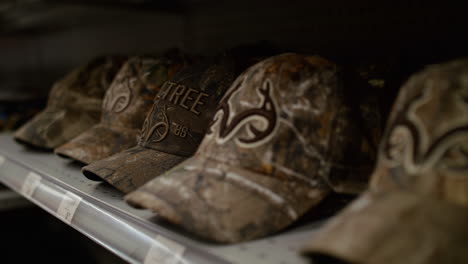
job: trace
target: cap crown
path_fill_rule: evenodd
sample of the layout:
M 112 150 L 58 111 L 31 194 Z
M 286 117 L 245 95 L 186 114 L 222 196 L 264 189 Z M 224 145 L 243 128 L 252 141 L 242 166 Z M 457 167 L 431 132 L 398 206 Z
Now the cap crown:
M 211 159 L 280 179 L 290 179 L 302 181 L 314 186 L 330 181 L 331 172 L 338 168 L 341 172 L 346 159 L 345 153 L 352 147 L 360 148 L 363 141 L 362 135 L 357 133 L 348 110 L 337 68 L 334 64 L 318 57 L 293 54 L 283 54 L 263 61 L 251 67 L 236 80 L 223 98 L 213 119 L 211 127 L 197 153 Z M 332 187 L 345 192 L 353 192 L 353 186 L 340 186 L 344 174 L 340 175 L 336 185 Z
M 185 156 L 190 156 L 195 152 L 205 133 L 206 129 L 221 98 L 235 77 L 235 70 L 234 63 L 228 58 L 222 58 L 216 61 L 202 62 L 186 68 L 177 73 L 170 80 L 165 82 L 156 97 L 152 108 L 145 120 L 142 130 L 142 135 L 140 139 L 139 145 L 148 148 L 176 155 Z
M 89 110 L 100 112 L 102 104 L 102 99 L 106 91 L 109 87 L 113 79 L 120 68 L 125 61 L 125 57 L 117 56 L 102 56 L 94 59 L 85 65 L 76 69 L 54 84 L 49 94 L 48 103 L 48 107 L 55 108 L 62 108 L 82 110 L 82 111 Z
M 143 56 L 131 57 L 121 69 L 115 78 L 107 91 L 103 102 L 101 123 L 111 126 L 116 126 L 136 129 L 140 129 L 157 93 L 160 89 L 164 82 L 177 72 L 184 64 L 180 61 L 176 61 L 163 56 L 159 57 Z
M 391 115 L 380 147 L 377 167 L 372 180 L 372 187 L 379 189 L 394 188 L 392 187 L 407 188 L 419 192 L 433 194 L 448 200 L 463 204 L 468 204 L 468 80 L 468 60 L 461 60 L 444 64 L 431 66 L 419 73 L 412 76 L 409 80 L 401 89 Z

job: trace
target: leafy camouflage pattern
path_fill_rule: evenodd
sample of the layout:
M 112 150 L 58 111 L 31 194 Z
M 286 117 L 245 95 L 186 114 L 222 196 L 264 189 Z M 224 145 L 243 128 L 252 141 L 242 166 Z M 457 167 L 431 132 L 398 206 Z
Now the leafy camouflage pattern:
M 467 247 L 468 237 L 466 208 L 468 204 L 468 81 L 468 59 L 428 67 L 423 71 L 412 76 L 401 89 L 388 122 L 379 150 L 377 166 L 372 176 L 370 190 L 324 227 L 318 235 L 306 248 L 306 252 L 315 258 L 319 255 L 325 255 L 355 263 L 407 263 L 411 264 L 452 263 L 468 263 Z
M 85 65 L 76 69 L 54 84 L 49 95 L 48 102 L 46 108 L 31 120 L 21 127 L 15 132 L 14 137 L 18 142 L 23 143 L 29 146 L 50 150 L 67 142 L 77 136 L 82 132 L 99 122 L 103 97 L 116 74 L 127 58 L 119 56 L 106 56 L 96 58 Z
M 364 194 L 359 200 L 348 207 L 335 219 L 330 220 L 320 233 L 314 234 L 314 241 L 305 247 L 305 254 L 311 257 L 314 264 L 346 263 L 353 264 L 373 264 L 377 263 L 408 264 L 439 264 L 443 263 L 458 264 L 465 264 L 468 260 L 468 212 L 465 207 L 432 197 L 419 195 L 399 190 L 390 192 L 370 193 Z
M 354 112 L 351 106 L 361 104 L 344 97 L 347 89 L 357 91 L 362 88 L 353 82 L 346 82 L 337 66 L 323 58 L 289 53 L 269 58 L 251 67 L 237 78 L 220 103 L 207 134 L 195 155 L 164 174 L 152 180 L 125 198 L 133 206 L 152 209 L 160 216 L 200 236 L 214 241 L 230 243 L 249 240 L 275 233 L 291 224 L 314 206 L 335 189 L 345 192 L 354 192 L 360 188 L 360 181 L 369 176 L 374 157 L 368 146 L 368 141 L 363 132 L 356 123 L 365 123 L 358 111 Z M 352 182 L 352 173 L 362 173 L 355 176 Z
M 152 56 L 137 56 L 129 59 L 116 76 L 106 93 L 102 106 L 102 115 L 100 123 L 87 130 L 69 142 L 56 149 L 55 153 L 61 156 L 77 160 L 86 164 L 103 159 L 126 149 L 136 146 L 140 135 L 140 129 L 143 124 L 145 118 L 153 103 L 154 98 L 164 83 L 183 67 L 186 63 L 182 56 L 162 56 L 158 57 Z
M 184 160 L 195 152 L 203 137 L 216 108 L 220 100 L 240 70 L 235 60 L 229 56 L 221 56 L 214 59 L 199 62 L 178 72 L 174 77 L 164 83 L 156 97 L 153 105 L 143 124 L 142 131 L 138 146 L 119 153 L 97 162 L 91 164 L 83 168 L 83 173 L 90 178 L 101 178 L 123 192 L 127 193 L 134 190 L 138 187 Z

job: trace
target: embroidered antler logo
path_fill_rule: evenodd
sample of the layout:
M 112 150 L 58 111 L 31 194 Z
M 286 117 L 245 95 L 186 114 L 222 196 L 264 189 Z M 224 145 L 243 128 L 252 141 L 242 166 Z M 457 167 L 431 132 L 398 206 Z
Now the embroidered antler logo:
M 123 77 L 123 78 L 116 80 L 115 85 L 112 85 L 106 95 L 103 103 L 104 109 L 108 111 L 112 111 L 116 113 L 119 113 L 125 110 L 129 106 L 132 96 L 132 92 L 131 88 L 138 79 L 127 76 Z
M 257 88 L 256 91 L 261 98 L 260 107 L 248 109 L 234 115 L 232 112 L 232 99 L 236 93 L 240 91 L 244 84 L 244 80 L 241 80 L 236 87 L 227 94 L 220 103 L 218 109 L 210 127 L 208 134 L 213 133 L 212 129 L 217 125 L 219 130 L 215 134 L 217 144 L 223 144 L 234 137 L 237 145 L 244 147 L 249 148 L 258 146 L 268 141 L 274 134 L 275 129 L 277 125 L 277 107 L 273 93 L 272 85 L 270 80 L 265 80 L 262 87 Z M 247 136 L 240 137 L 236 134 L 241 128 L 245 128 Z
M 145 120 L 142 131 L 142 141 L 147 143 L 150 139 L 154 143 L 160 142 L 166 138 L 169 132 L 169 120 L 167 114 L 167 107 L 165 104 L 162 111 L 154 111 L 154 107 L 150 115 Z M 150 121 L 154 119 L 150 116 L 155 113 L 161 117 L 159 122 L 158 122 L 153 125 Z M 152 138 L 155 133 L 156 137 L 152 139 Z
M 422 92 L 410 100 L 402 110 L 405 116 L 392 126 L 390 133 L 384 148 L 383 155 L 384 159 L 391 167 L 402 166 L 410 174 L 422 173 L 427 170 L 431 170 L 442 158 L 446 169 L 451 169 L 459 171 L 468 169 L 468 152 L 461 142 L 468 140 L 468 122 L 466 118 L 468 115 L 467 98 L 458 91 L 453 92 L 452 102 L 441 102 L 450 106 L 456 111 L 456 115 L 451 116 L 445 120 L 438 126 L 442 130 L 431 137 L 423 119 L 419 116 L 425 112 L 421 108 L 435 105 L 440 103 L 438 96 L 432 94 L 434 87 L 428 86 Z M 429 102 L 436 99 L 437 103 Z

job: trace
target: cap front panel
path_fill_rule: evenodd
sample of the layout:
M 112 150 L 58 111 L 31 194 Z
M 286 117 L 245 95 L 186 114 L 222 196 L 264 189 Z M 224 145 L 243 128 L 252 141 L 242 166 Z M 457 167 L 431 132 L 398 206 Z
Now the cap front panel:
M 263 61 L 252 67 L 237 79 L 221 102 L 212 123 L 211 127 L 197 153 L 199 155 L 248 170 L 284 180 L 291 179 L 302 181 L 314 187 L 321 182 L 316 175 L 324 176 L 327 172 L 327 148 L 332 130 L 332 122 L 337 114 L 339 103 L 336 69 L 333 64 L 317 57 L 308 57 L 291 54 L 284 54 Z
M 67 89 L 68 83 L 70 83 L 73 79 L 77 78 L 80 69 L 75 69 L 70 73 L 62 79 L 61 79 L 54 83 L 49 93 L 48 99 L 47 103 L 48 107 L 60 108 L 65 106 L 67 101 L 67 96 L 69 96 L 72 94 L 68 93 L 67 94 Z
M 91 61 L 87 64 L 73 71 L 57 82 L 53 87 L 49 96 L 48 105 L 53 107 L 62 108 L 70 108 L 88 110 L 100 112 L 101 111 L 102 99 L 106 91 L 109 87 L 118 70 L 119 70 L 124 61 L 124 57 L 112 56 L 106 57 L 99 57 Z
M 151 111 L 144 122 L 140 144 L 141 146 L 176 155 L 189 156 L 193 154 L 196 150 L 205 133 L 207 127 L 217 105 L 234 78 L 233 65 L 228 60 L 215 63 L 211 63 L 199 64 L 181 71 L 168 81 L 163 84 L 162 88 L 156 97 Z
M 467 102 L 468 94 L 468 61 L 464 60 L 441 65 L 432 66 L 411 78 L 402 89 L 395 105 L 379 154 L 379 161 L 377 169 L 373 177 L 373 188 L 385 188 L 398 186 L 402 188 L 408 188 L 426 193 L 432 193 L 463 204 L 468 204 L 468 180 L 466 176 L 468 171 L 468 106 Z
M 149 109 L 153 98 L 142 98 L 142 96 L 146 87 L 145 87 L 140 78 L 141 72 L 145 70 L 142 68 L 143 60 L 155 62 L 155 60 L 150 58 L 142 58 L 134 57 L 129 60 L 121 69 L 113 81 L 105 96 L 103 104 L 103 111 L 101 123 L 113 126 L 117 126 L 134 128 L 132 120 L 136 123 L 142 124 L 146 113 L 141 109 Z M 153 97 L 157 91 L 147 91 L 147 93 L 153 93 Z M 135 114 L 139 109 L 141 114 Z
M 174 72 L 172 68 L 179 67 L 164 57 L 158 58 L 148 57 L 133 57 L 124 65 L 106 93 L 103 104 L 103 113 L 101 123 L 111 126 L 118 126 L 130 128 L 140 129 L 157 93 L 160 89 L 162 85 L 170 76 Z

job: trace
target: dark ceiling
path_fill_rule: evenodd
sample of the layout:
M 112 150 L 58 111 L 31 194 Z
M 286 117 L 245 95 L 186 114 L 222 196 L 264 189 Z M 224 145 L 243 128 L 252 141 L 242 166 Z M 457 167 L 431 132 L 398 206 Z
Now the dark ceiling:
M 98 20 L 102 20 L 124 11 L 138 10 L 140 12 L 146 12 L 183 13 L 186 9 L 208 2 L 205 0 L 101 0 L 79 0 L 77 1 L 67 0 L 0 0 L 0 34 L 26 34 L 41 33 L 69 28 L 78 25 L 85 25 L 87 22 L 92 23 Z

